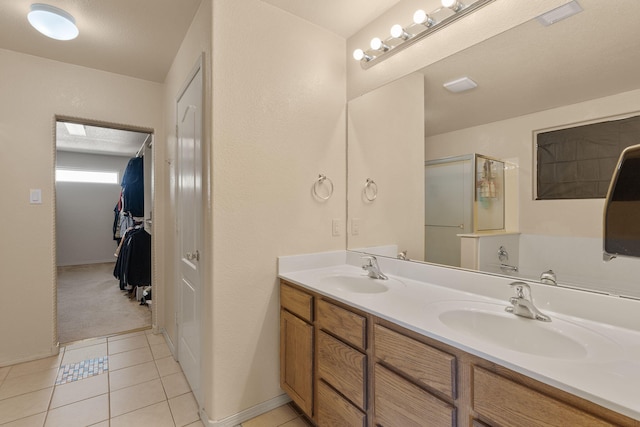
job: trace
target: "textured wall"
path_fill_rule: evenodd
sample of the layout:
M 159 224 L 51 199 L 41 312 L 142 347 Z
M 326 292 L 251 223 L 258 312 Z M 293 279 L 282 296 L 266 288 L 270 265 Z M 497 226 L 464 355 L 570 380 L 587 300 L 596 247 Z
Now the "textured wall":
M 213 266 L 212 292 L 207 303 L 212 313 L 209 349 L 213 363 L 213 374 L 208 380 L 213 393 L 207 403 L 209 416 L 218 420 L 280 395 L 279 380 L 279 298 L 276 275 L 277 256 L 345 248 L 345 88 L 344 39 L 281 10 L 257 0 L 220 0 L 213 3 L 213 129 L 212 144 L 213 249 L 210 259 Z M 336 190 L 327 202 L 320 202 L 311 195 L 311 186 L 321 172 L 333 180 Z M 334 217 L 342 222 L 341 236 L 333 237 L 331 224 Z
M 0 49 L 3 77 L 0 81 L 0 182 L 2 196 L 2 221 L 5 225 L 0 245 L 0 349 L 0 365 L 50 355 L 56 352 L 55 308 L 54 181 L 54 128 L 56 115 L 62 115 L 160 129 L 161 121 L 160 105 L 161 85 L 118 75 L 65 64 Z M 29 191 L 32 187 L 42 189 L 43 204 L 29 205 Z

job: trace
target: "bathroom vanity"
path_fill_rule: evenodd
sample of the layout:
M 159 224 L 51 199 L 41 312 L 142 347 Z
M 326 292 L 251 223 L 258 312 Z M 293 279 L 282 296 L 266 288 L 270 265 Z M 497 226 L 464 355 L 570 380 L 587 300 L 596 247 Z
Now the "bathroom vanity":
M 552 312 L 547 332 L 539 334 L 534 320 L 520 318 L 504 311 L 508 298 L 494 299 L 498 292 L 509 292 L 508 282 L 504 289 L 499 277 L 494 277 L 496 284 L 470 283 L 473 293 L 463 284 L 457 285 L 458 289 L 416 281 L 411 276 L 427 274 L 436 281 L 438 274 L 477 274 L 461 271 L 437 272 L 438 267 L 413 265 L 402 261 L 386 260 L 380 268 L 391 274 L 388 281 L 369 279 L 357 265 L 333 265 L 325 259 L 318 264 L 292 265 L 281 258 L 280 278 L 281 324 L 281 386 L 298 406 L 319 426 L 596 426 L 640 426 L 640 403 L 634 386 L 618 387 L 640 377 L 640 367 L 631 359 L 640 349 L 640 334 L 636 331 L 622 330 L 606 324 L 603 329 L 619 339 L 610 341 L 594 323 Z M 569 339 L 585 345 L 574 346 L 548 331 L 568 331 Z M 620 372 L 614 366 L 630 368 L 627 378 L 610 378 Z M 544 290 L 534 286 L 533 295 L 541 294 L 540 302 L 546 298 Z M 505 325 L 492 326 L 483 319 L 484 315 Z M 496 329 L 509 338 L 494 337 L 488 329 Z M 472 324 L 487 328 L 487 332 L 470 329 Z M 595 334 L 582 336 L 580 330 L 570 328 L 583 328 Z M 603 377 L 609 377 L 609 384 L 601 381 Z M 634 392 L 623 401 L 619 397 Z M 620 339 L 631 346 L 625 349 Z

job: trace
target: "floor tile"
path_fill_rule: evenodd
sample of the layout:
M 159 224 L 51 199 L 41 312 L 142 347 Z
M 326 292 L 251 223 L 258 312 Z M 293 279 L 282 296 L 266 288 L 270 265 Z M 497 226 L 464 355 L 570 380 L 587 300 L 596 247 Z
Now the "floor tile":
M 115 371 L 109 372 L 110 390 L 113 391 L 135 385 L 155 379 L 160 378 L 154 362 L 146 362 L 146 363 L 122 369 Z
M 62 360 L 62 365 L 68 365 L 73 363 L 77 363 L 82 361 L 107 356 L 107 343 L 100 343 L 93 345 L 69 350 L 65 350 L 64 356 Z
M 48 406 L 53 388 L 49 388 L 13 397 L 0 401 L 0 424 L 3 424 L 46 411 Z
M 43 427 L 47 413 L 44 412 L 27 417 L 2 425 L 2 427 Z
M 171 399 L 172 398 L 190 392 L 191 390 L 186 378 L 182 372 L 178 372 L 161 378 L 167 398 Z
M 146 331 L 142 330 L 143 331 L 138 331 L 111 336 L 107 339 L 111 342 L 119 340 L 131 338 L 133 337 L 144 336 Z
M 109 352 L 108 354 L 111 355 L 136 349 L 141 348 L 148 346 L 148 344 L 145 336 L 143 335 L 108 342 Z
M 50 410 L 46 418 L 45 427 L 82 427 L 104 421 L 109 419 L 109 394 L 105 394 Z
M 166 401 L 143 408 L 111 419 L 110 427 L 138 427 L 142 426 L 165 427 L 175 427 L 168 403 Z
M 154 380 L 111 392 L 110 395 L 110 414 L 112 418 L 154 404 L 167 400 L 161 381 L 157 379 Z
M 163 343 L 151 345 L 151 350 L 153 354 L 154 359 L 158 359 L 166 357 L 172 355 L 168 346 L 164 341 Z
M 204 423 L 200 420 L 199 420 L 195 422 L 187 425 L 186 427 L 204 427 Z
M 67 351 L 69 350 L 73 350 L 81 348 L 88 347 L 99 344 L 103 344 L 107 342 L 107 338 L 92 338 L 84 340 L 83 340 L 72 343 L 65 346 L 65 350 Z
M 311 424 L 307 422 L 304 418 L 300 417 L 299 417 L 292 420 L 281 425 L 281 427 L 311 427 Z
M 108 420 L 96 424 L 92 424 L 91 426 L 88 427 L 110 427 L 110 423 Z
M 149 345 L 164 344 L 166 344 L 165 338 L 163 334 L 148 334 L 146 335 Z
M 6 376 L 5 380 L 11 378 L 24 375 L 48 370 L 59 367 L 62 354 L 45 358 L 23 363 L 11 366 L 11 368 Z
M 0 387 L 0 400 L 51 387 L 54 385 L 58 369 L 59 368 L 49 369 L 50 370 L 36 372 L 6 379 Z
M 1 384 L 8 374 L 11 368 L 11 366 L 6 366 L 8 367 L 4 367 L 0 368 L 0 384 Z
M 298 418 L 298 414 L 288 405 L 283 405 L 271 411 L 252 419 L 242 423 L 242 427 L 270 427 L 279 426 L 292 420 Z
M 109 370 L 112 371 L 140 364 L 154 360 L 149 346 L 136 349 L 115 354 L 109 356 Z
M 88 378 L 56 386 L 53 395 L 50 408 L 55 408 L 89 398 L 108 393 L 109 391 L 108 376 L 106 373 Z
M 188 393 L 171 399 L 169 399 L 169 404 L 176 427 L 182 427 L 199 420 L 199 412 L 197 403 L 192 393 Z
M 173 374 L 178 372 L 182 372 L 180 364 L 174 360 L 172 356 L 159 359 L 156 359 L 155 362 L 161 377 Z

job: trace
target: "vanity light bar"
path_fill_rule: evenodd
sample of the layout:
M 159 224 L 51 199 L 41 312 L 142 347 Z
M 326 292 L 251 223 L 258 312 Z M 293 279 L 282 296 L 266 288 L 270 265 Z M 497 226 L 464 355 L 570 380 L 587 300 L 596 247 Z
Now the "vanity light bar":
M 428 14 L 421 10 L 414 12 L 413 22 L 405 28 L 398 24 L 391 27 L 390 37 L 383 40 L 377 37 L 372 39 L 369 50 L 356 49 L 353 55 L 355 60 L 360 61 L 362 68 L 366 69 L 404 49 L 434 32 L 479 9 L 494 0 L 464 0 L 460 1 L 442 0 L 442 6 Z

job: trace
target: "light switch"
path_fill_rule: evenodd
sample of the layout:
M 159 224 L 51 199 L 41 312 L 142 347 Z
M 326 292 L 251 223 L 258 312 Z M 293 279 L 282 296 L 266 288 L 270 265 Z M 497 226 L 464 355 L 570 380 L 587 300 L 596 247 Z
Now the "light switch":
M 358 218 L 353 218 L 351 222 L 351 234 L 354 236 L 359 235 L 360 219 Z
M 42 204 L 42 190 L 40 189 L 30 189 L 30 204 Z
M 341 229 L 340 219 L 333 219 L 332 222 L 332 235 L 335 236 L 340 236 L 340 227 Z

